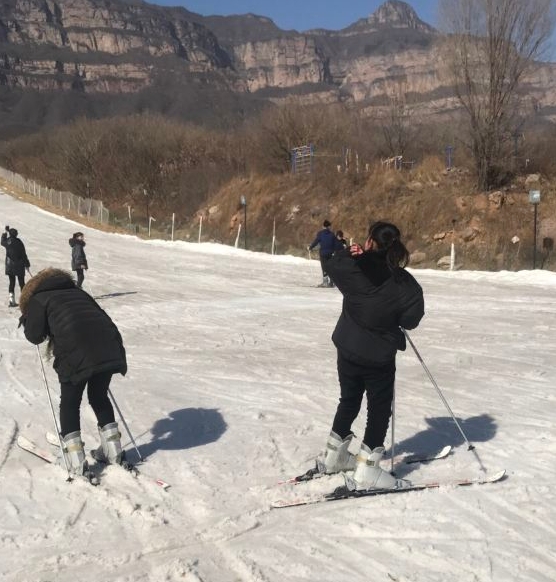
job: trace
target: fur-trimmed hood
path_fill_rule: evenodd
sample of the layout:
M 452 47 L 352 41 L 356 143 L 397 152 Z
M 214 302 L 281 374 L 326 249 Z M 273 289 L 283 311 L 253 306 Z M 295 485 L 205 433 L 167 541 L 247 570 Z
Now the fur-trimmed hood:
M 71 273 L 61 269 L 50 267 L 40 271 L 27 282 L 21 292 L 19 303 L 20 311 L 25 317 L 29 301 L 34 294 L 41 291 L 60 289 L 65 289 L 75 287 L 76 285 Z

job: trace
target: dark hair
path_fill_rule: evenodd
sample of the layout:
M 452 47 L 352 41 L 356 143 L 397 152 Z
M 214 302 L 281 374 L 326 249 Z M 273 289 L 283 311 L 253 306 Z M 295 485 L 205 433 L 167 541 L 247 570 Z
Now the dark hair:
M 84 236 L 82 232 L 77 232 L 73 234 L 73 237 L 74 239 L 79 237 L 80 236 Z
M 386 251 L 386 260 L 389 267 L 392 270 L 400 267 L 403 268 L 409 263 L 409 253 L 407 249 L 400 239 L 401 234 L 398 228 L 394 225 L 390 223 L 380 221 L 372 224 L 369 229 L 369 236 L 377 245 L 379 251 Z
M 326 219 L 327 220 L 324 220 L 323 225 L 326 229 L 327 228 L 331 226 L 331 222 L 330 221 Z
M 336 236 L 339 237 L 343 237 L 343 233 L 344 234 L 342 230 L 338 230 L 336 233 Z
M 18 234 L 18 230 L 14 228 L 10 228 L 9 231 L 9 233 L 10 237 L 15 238 L 17 238 Z

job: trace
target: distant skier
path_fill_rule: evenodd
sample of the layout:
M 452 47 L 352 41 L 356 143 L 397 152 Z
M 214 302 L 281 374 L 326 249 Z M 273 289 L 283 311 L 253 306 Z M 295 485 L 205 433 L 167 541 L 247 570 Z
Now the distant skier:
M 88 264 L 84 248 L 86 244 L 84 240 L 84 236 L 82 232 L 76 232 L 69 240 L 69 244 L 72 249 L 72 255 L 71 266 L 73 271 L 76 271 L 77 281 L 77 286 L 81 288 L 84 281 L 84 270 L 88 270 Z
M 328 275 L 325 264 L 331 258 L 333 254 L 339 247 L 337 239 L 331 229 L 331 224 L 329 220 L 325 220 L 323 223 L 323 229 L 318 232 L 315 239 L 307 248 L 310 251 L 317 246 L 319 246 L 319 254 L 323 278 L 323 280 L 319 287 L 332 287 L 333 284 Z
M 18 233 L 17 229 L 6 226 L 4 232 L 1 237 L 1 245 L 6 248 L 5 273 L 9 279 L 9 306 L 14 308 L 17 304 L 15 301 L 15 288 L 16 276 L 19 284 L 20 290 L 22 290 L 25 284 L 25 270 L 30 268 L 30 264 L 24 244 L 18 237 Z
M 117 372 L 125 375 L 127 369 L 126 354 L 118 328 L 90 295 L 77 287 L 70 273 L 54 268 L 46 268 L 30 279 L 24 289 L 20 299 L 21 319 L 26 338 L 33 344 L 40 344 L 47 338 L 54 357 L 53 366 L 58 375 L 61 387 L 60 404 L 60 430 L 65 446 L 64 452 L 71 472 L 78 475 L 87 475 L 88 469 L 80 427 L 80 404 L 86 387 L 89 402 L 96 416 L 101 444 L 93 457 L 110 463 L 121 464 L 125 461 L 125 454 L 122 450 L 120 435 L 108 393 L 112 375 Z
M 424 314 L 424 303 L 422 289 L 413 277 L 404 269 L 409 259 L 409 253 L 400 239 L 400 230 L 391 223 L 377 222 L 371 226 L 363 249 L 358 244 L 335 254 L 326 264 L 327 271 L 343 296 L 343 308 L 332 337 L 338 353 L 337 364 L 341 395 L 328 441 L 323 466 L 324 473 L 333 473 L 354 469 L 353 480 L 357 489 L 382 488 L 396 488 L 399 482 L 389 473 L 381 469 L 379 464 L 384 452 L 384 442 L 388 428 L 394 391 L 396 350 L 406 350 L 405 336 L 400 328 L 413 329 L 418 325 Z M 365 392 L 367 397 L 367 425 L 360 451 L 356 458 L 348 450 L 353 435 L 351 427 L 359 412 Z

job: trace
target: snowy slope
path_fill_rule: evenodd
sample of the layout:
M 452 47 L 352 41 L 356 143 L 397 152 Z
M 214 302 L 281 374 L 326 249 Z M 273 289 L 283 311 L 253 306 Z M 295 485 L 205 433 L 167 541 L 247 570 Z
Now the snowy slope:
M 426 293 L 427 316 L 412 337 L 487 469 L 508 468 L 508 479 L 496 485 L 422 492 L 280 510 L 269 510 L 270 500 L 322 487 L 323 483 L 278 487 L 276 481 L 307 469 L 327 438 L 338 395 L 334 350 L 330 337 L 342 304 L 338 291 L 314 288 L 320 276 L 318 263 L 290 257 L 274 257 L 208 244 L 150 242 L 93 231 L 0 194 L 0 225 L 15 225 L 26 245 L 34 273 L 49 265 L 69 268 L 70 251 L 67 240 L 76 229 L 85 231 L 90 269 L 85 284 L 119 326 L 128 352 L 129 374 L 115 377 L 112 390 L 145 457 L 143 478 L 137 480 L 115 468 L 106 469 L 98 489 L 81 482 L 66 483 L 63 469 L 50 466 L 20 450 L 14 443 L 19 432 L 45 445 L 43 435 L 53 427 L 36 351 L 17 328 L 17 310 L 7 308 L 7 278 L 1 278 L 0 333 L 0 580 L 8 582 L 164 582 L 398 581 L 402 582 L 503 581 L 553 582 L 556 578 L 556 505 L 554 496 L 556 440 L 556 274 L 547 272 L 489 273 L 415 271 Z M 467 448 L 414 354 L 410 350 L 398 357 L 396 450 L 432 451 L 453 443 L 455 454 L 435 464 L 414 467 L 404 476 L 415 481 L 479 475 L 479 463 Z M 83 403 L 82 426 L 87 448 L 96 445 L 95 422 L 89 406 Z M 46 373 L 56 403 L 58 386 L 49 362 Z M 173 484 L 168 492 L 153 483 L 157 476 Z M 363 422 L 359 418 L 354 432 L 363 435 Z

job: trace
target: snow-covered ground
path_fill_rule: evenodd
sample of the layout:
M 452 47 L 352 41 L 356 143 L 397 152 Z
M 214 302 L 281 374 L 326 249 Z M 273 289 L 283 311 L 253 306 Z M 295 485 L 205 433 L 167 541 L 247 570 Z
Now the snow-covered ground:
M 334 347 L 329 339 L 342 304 L 338 291 L 314 288 L 321 275 L 316 261 L 257 254 L 210 244 L 151 242 L 94 231 L 0 194 L 0 223 L 18 227 L 35 272 L 48 265 L 70 267 L 69 237 L 77 229 L 85 231 L 90 269 L 84 284 L 119 326 L 128 352 L 129 374 L 114 378 L 112 390 L 147 461 L 138 480 L 115 467 L 107 468 L 97 489 L 81 481 L 65 483 L 65 472 L 20 450 L 14 440 L 21 433 L 47 447 L 43 434 L 54 427 L 35 349 L 17 328 L 18 311 L 7 307 L 7 278 L 2 279 L 0 315 L 0 580 L 8 582 L 178 582 L 282 582 L 286 581 L 357 582 L 554 582 L 556 578 L 556 428 L 556 274 L 547 272 L 493 273 L 414 271 L 425 290 L 427 314 L 419 329 L 411 335 L 487 470 L 508 469 L 508 479 L 495 485 L 450 488 L 278 510 L 269 508 L 271 500 L 322 489 L 324 480 L 300 486 L 277 486 L 277 480 L 307 470 L 327 439 L 338 396 Z M 479 476 L 480 465 L 465 443 L 411 350 L 398 356 L 396 435 L 397 451 L 434 451 L 449 443 L 456 449 L 446 460 L 405 470 L 404 476 L 415 481 Z M 82 407 L 82 426 L 87 449 L 97 444 L 94 416 L 85 401 Z M 47 375 L 56 406 L 59 399 L 56 376 L 48 362 Z M 157 477 L 172 484 L 166 492 L 153 481 Z M 356 434 L 363 435 L 363 418 L 354 426 Z

